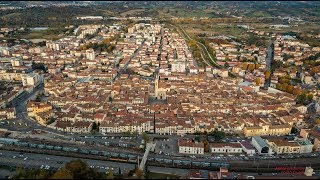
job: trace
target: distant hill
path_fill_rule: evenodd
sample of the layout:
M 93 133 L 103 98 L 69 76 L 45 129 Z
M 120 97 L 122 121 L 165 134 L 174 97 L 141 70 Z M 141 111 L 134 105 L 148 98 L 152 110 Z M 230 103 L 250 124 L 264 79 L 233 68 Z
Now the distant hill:
M 152 16 L 156 18 L 160 15 L 165 19 L 172 17 L 222 17 L 232 17 L 236 16 L 247 17 L 295 17 L 300 18 L 307 21 L 320 22 L 320 1 L 231 1 L 147 1 L 0 1 L 0 4 L 8 4 L 6 5 L 0 5 L 0 7 L 19 7 L 25 9 L 12 9 L 0 11 L 0 26 L 12 26 L 16 25 L 40 26 L 45 25 L 68 24 L 73 17 L 84 15 L 117 16 L 125 14 L 132 16 Z M 131 11 L 138 9 L 140 11 Z M 125 12 L 130 11 L 130 13 Z

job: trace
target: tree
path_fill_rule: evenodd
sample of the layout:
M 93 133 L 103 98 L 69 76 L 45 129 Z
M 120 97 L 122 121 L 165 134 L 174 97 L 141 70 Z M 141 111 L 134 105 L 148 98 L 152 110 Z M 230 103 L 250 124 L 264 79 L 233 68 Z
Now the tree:
M 71 171 L 65 168 L 62 168 L 56 172 L 52 177 L 52 179 L 73 179 L 73 175 Z
M 34 69 L 38 69 L 41 70 L 45 72 L 47 72 L 47 69 L 43 63 L 35 63 L 33 60 L 32 64 L 32 68 Z
M 143 132 L 142 135 L 142 137 L 146 144 L 147 143 L 148 143 L 150 139 L 147 133 L 145 132 Z
M 310 71 L 310 73 L 312 76 L 317 73 L 319 72 L 319 68 L 317 67 L 312 67 Z
M 114 179 L 113 171 L 110 169 L 108 171 L 107 179 Z
M 254 70 L 255 68 L 255 64 L 249 64 L 248 67 L 248 69 L 250 72 Z
M 295 134 L 299 131 L 298 130 L 294 125 L 291 130 L 291 134 Z
M 220 141 L 221 140 L 225 137 L 225 133 L 222 131 L 221 131 L 216 130 L 212 131 L 209 135 L 213 136 L 216 141 Z
M 39 93 L 36 97 L 36 101 L 35 99 L 36 102 L 41 102 L 41 97 L 42 97 Z
M 281 90 L 282 90 L 282 87 L 280 83 L 277 83 L 276 85 L 276 89 Z
M 313 97 L 313 94 L 308 94 L 307 96 L 307 100 L 310 101 L 312 101 Z
M 287 92 L 291 94 L 293 94 L 294 88 L 294 86 L 290 85 L 288 85 L 287 88 Z
M 292 73 L 296 73 L 297 72 L 297 68 L 296 67 L 292 67 L 291 71 Z
M 143 177 L 143 171 L 138 168 L 137 169 L 136 167 L 135 174 L 139 179 Z
M 40 169 L 36 176 L 35 175 L 35 179 L 48 179 L 48 178 L 50 175 L 48 172 L 43 169 Z
M 245 70 L 246 70 L 248 65 L 245 61 L 243 64 L 242 62 L 242 69 Z
M 98 126 L 96 122 L 93 122 L 92 127 L 92 131 L 98 131 Z
M 260 86 L 261 82 L 260 78 L 255 78 L 255 80 L 256 86 Z
M 266 70 L 265 73 L 265 77 L 266 79 L 270 78 L 271 73 L 270 70 Z
M 318 125 L 320 125 L 320 118 L 319 118 L 315 120 L 315 123 Z
M 86 45 L 82 45 L 78 47 L 80 48 L 79 49 L 82 51 L 87 50 L 87 49 Z
M 224 66 L 225 68 L 229 68 L 230 66 L 228 62 L 225 62 Z
M 203 140 L 204 148 L 204 152 L 210 152 L 210 149 L 209 144 L 207 139 L 205 139 Z
M 194 140 L 199 142 L 200 140 L 200 136 L 196 136 L 194 139 L 196 139 Z
M 119 166 L 119 171 L 118 173 L 121 177 L 122 173 L 121 168 Z
M 64 168 L 67 170 L 66 172 L 70 171 L 74 179 L 94 179 L 99 178 L 102 176 L 97 172 L 95 171 L 87 165 L 88 164 L 84 162 L 79 159 L 71 161 L 70 162 L 66 164 Z
M 305 100 L 306 102 L 306 98 L 307 98 L 305 93 L 303 93 L 299 94 L 296 98 L 296 103 L 299 104 L 304 104 Z
M 286 83 L 282 84 L 282 88 L 281 86 L 282 90 L 282 91 L 287 92 L 287 89 L 288 85 L 289 84 Z
M 295 89 L 294 87 L 293 94 L 297 96 L 298 95 L 301 93 L 301 88 L 300 87 L 296 87 Z

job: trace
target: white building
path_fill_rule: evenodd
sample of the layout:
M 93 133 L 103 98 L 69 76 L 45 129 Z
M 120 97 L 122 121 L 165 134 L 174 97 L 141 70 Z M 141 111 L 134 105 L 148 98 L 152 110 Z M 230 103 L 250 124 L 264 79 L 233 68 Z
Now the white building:
M 12 55 L 11 54 L 10 49 L 8 48 L 3 48 L 2 50 L 2 54 L 8 56 Z
M 314 146 L 309 140 L 299 140 L 295 141 L 300 145 L 300 153 L 311 153 L 313 149 L 313 145 Z
M 86 51 L 86 58 L 90 60 L 94 60 L 95 58 L 95 53 L 93 49 L 91 48 L 87 50 Z
M 30 73 L 28 74 L 21 74 L 21 78 L 22 80 L 23 86 L 36 86 L 40 84 L 42 81 L 43 83 L 43 75 L 36 73 Z
M 60 51 L 60 44 L 56 43 L 53 44 L 53 49 L 55 50 Z
M 211 148 L 211 152 L 214 153 L 242 153 L 242 147 L 240 143 L 214 143 L 210 144 Z
M 272 154 L 272 151 L 270 147 L 269 149 L 269 147 L 265 140 L 263 139 L 259 136 L 254 136 L 253 138 L 252 136 L 251 143 L 254 147 L 255 147 L 259 154 Z
M 300 106 L 296 106 L 296 109 L 300 111 L 301 113 L 305 114 L 307 111 L 307 106 L 301 105 Z
M 228 70 L 222 69 L 223 70 L 218 70 L 218 74 L 219 76 L 224 78 L 228 77 Z
M 11 59 L 11 63 L 13 67 L 18 66 L 22 66 L 23 64 L 23 62 L 21 60 L 17 59 L 13 59 L 12 61 Z
M 239 142 L 241 145 L 244 152 L 249 155 L 254 155 L 255 153 L 255 148 L 251 145 L 249 140 L 244 140 Z
M 204 154 L 204 144 L 201 142 L 193 142 L 192 140 L 186 139 L 179 139 L 178 141 L 179 153 L 184 154 Z
M 186 70 L 186 63 L 182 61 L 177 61 L 172 63 L 171 71 L 174 72 L 185 72 Z

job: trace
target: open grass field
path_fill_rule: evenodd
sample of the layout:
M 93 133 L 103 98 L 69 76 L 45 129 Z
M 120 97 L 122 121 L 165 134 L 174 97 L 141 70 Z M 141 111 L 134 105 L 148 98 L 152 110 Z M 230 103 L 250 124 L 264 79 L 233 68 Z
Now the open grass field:
M 129 16 L 134 16 L 141 12 L 144 12 L 146 10 L 144 9 L 136 9 L 132 10 L 126 11 L 120 14 L 120 16 L 124 17 Z
M 56 40 L 62 38 L 62 36 L 58 36 L 58 34 L 54 34 L 50 33 L 47 31 L 33 31 L 28 34 L 22 36 L 24 37 L 21 38 L 28 39 L 41 39 Z
M 212 25 L 210 24 L 202 26 L 199 24 L 184 24 L 180 26 L 183 27 L 189 35 L 196 36 L 199 34 L 205 33 L 207 38 L 208 37 L 219 35 L 233 36 L 239 39 L 242 39 L 248 37 L 248 32 L 247 34 L 246 29 L 235 26 L 237 25 L 227 24 L 218 24 Z
M 305 22 L 296 22 L 288 24 L 289 23 L 263 23 L 265 22 L 257 23 L 258 22 L 250 23 L 240 23 L 242 22 L 237 23 L 231 22 L 233 23 L 210 23 L 209 19 L 208 22 L 194 21 L 186 21 L 179 23 L 182 28 L 184 28 L 189 35 L 195 37 L 201 34 L 205 34 L 205 37 L 209 37 L 218 35 L 233 36 L 240 40 L 246 40 L 249 36 L 248 30 L 237 25 L 246 25 L 252 27 L 256 30 L 263 31 L 268 33 L 272 32 L 273 33 L 287 33 L 291 31 L 299 34 L 304 37 L 311 35 L 315 35 L 319 34 L 320 27 L 319 23 Z M 316 46 L 320 46 L 320 41 L 314 38 L 304 38 L 306 43 L 310 43 L 310 45 Z M 278 28 L 272 27 L 272 25 L 289 25 L 289 27 L 280 27 Z

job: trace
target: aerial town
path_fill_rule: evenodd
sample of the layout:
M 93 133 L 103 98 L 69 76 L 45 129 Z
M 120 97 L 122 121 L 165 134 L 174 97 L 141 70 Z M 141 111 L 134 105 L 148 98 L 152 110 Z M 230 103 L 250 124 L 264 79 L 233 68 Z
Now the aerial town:
M 176 18 L 163 22 L 151 17 L 111 17 L 112 24 L 94 23 L 89 21 L 104 21 L 104 16 L 79 16 L 74 19 L 86 23 L 78 25 L 69 25 L 63 28 L 69 30 L 57 39 L 17 39 L 13 41 L 4 38 L 12 32 L 23 32 L 25 28 L 1 27 L 0 57 L 0 159 L 8 174 L 1 178 L 24 178 L 21 172 L 27 173 L 27 168 L 40 169 L 46 172 L 41 178 L 67 178 L 67 174 L 59 171 L 73 163 L 84 163 L 75 159 L 84 160 L 89 169 L 103 175 L 91 174 L 87 177 L 106 178 L 181 178 L 220 179 L 285 178 L 319 178 L 320 136 L 320 46 L 311 45 L 298 39 L 296 35 L 287 35 L 267 32 L 243 25 L 236 27 L 248 34 L 266 39 L 266 45 L 237 41 L 224 35 L 210 42 L 198 40 L 184 25 L 175 23 L 183 20 Z M 193 18 L 193 23 L 207 19 Z M 47 31 L 40 27 L 32 31 Z M 15 169 L 18 165 L 26 169 Z M 271 28 L 284 28 L 275 25 Z

